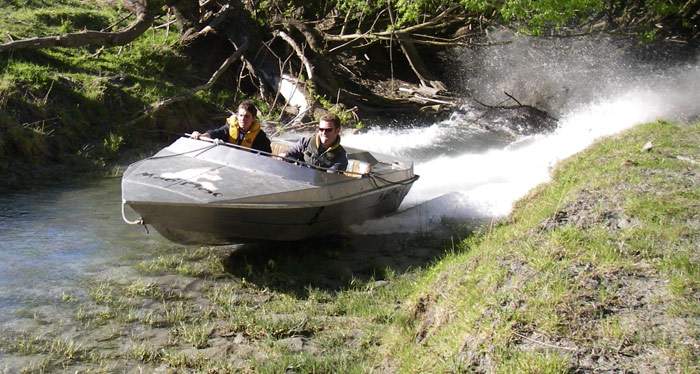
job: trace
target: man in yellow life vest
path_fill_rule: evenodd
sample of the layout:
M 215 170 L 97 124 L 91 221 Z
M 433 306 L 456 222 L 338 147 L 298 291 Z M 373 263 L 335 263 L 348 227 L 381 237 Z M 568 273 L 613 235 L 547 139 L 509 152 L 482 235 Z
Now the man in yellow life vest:
M 234 144 L 253 149 L 270 153 L 272 152 L 270 140 L 262 129 L 257 117 L 257 109 L 251 100 L 243 100 L 239 105 L 236 113 L 228 118 L 225 125 L 215 129 L 202 133 L 195 131 L 191 133 L 190 137 L 196 139 L 219 139 Z
M 340 144 L 340 133 L 341 127 L 339 118 L 333 114 L 326 114 L 320 119 L 317 135 L 310 137 L 303 137 L 285 153 L 279 155 L 280 156 L 301 161 L 311 165 L 326 168 L 332 171 L 345 171 L 348 164 L 348 160 L 346 151 Z

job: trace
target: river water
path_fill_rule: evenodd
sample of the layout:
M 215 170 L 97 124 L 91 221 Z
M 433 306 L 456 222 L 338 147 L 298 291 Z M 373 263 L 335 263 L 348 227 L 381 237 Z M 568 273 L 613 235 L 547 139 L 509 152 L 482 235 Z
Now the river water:
M 0 320 L 11 318 L 16 313 L 28 308 L 58 302 L 63 295 L 74 295 L 80 292 L 80 283 L 88 275 L 105 267 L 136 260 L 148 255 L 149 249 L 157 245 L 170 245 L 157 235 L 145 235 L 143 229 L 137 230 L 123 223 L 120 214 L 120 190 L 119 179 L 112 178 L 66 187 L 45 189 L 38 192 L 8 194 L 0 197 L 0 285 Z
M 396 244 L 397 235 L 429 235 L 438 231 L 446 218 L 462 222 L 479 222 L 507 215 L 515 201 L 536 185 L 547 181 L 552 167 L 560 160 L 580 151 L 601 137 L 619 132 L 637 124 L 658 119 L 681 119 L 698 118 L 700 97 L 700 70 L 696 64 L 681 71 L 656 75 L 645 84 L 618 85 L 606 96 L 589 97 L 574 104 L 569 102 L 559 117 L 559 125 L 554 132 L 520 135 L 494 127 L 486 128 L 473 124 L 471 110 L 465 107 L 458 110 L 447 120 L 436 123 L 415 123 L 392 129 L 378 122 L 361 134 L 343 134 L 343 144 L 413 159 L 416 173 L 420 175 L 397 215 L 351 227 L 343 238 L 352 244 L 347 259 L 374 253 L 390 262 L 402 257 L 413 261 L 403 261 L 407 266 L 424 264 L 444 251 L 445 237 L 426 245 Z M 112 267 L 128 266 L 154 254 L 156 248 L 176 247 L 153 232 L 146 234 L 143 228 L 124 224 L 121 220 L 119 178 L 113 178 L 25 193 L 21 192 L 0 196 L 0 323 L 30 315 L 33 307 L 59 303 L 63 296 L 84 294 L 83 283 L 93 275 Z M 363 252 L 354 256 L 354 250 Z

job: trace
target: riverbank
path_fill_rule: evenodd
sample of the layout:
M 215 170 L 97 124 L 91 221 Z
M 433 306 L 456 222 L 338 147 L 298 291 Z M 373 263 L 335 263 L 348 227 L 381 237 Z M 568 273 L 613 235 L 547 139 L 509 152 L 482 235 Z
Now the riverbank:
M 65 173 L 110 174 L 110 167 L 134 150 L 151 148 L 150 143 L 168 143 L 187 131 L 212 127 L 223 122 L 229 107 L 237 100 L 229 90 L 212 89 L 163 108 L 150 117 L 141 116 L 153 104 L 165 99 L 190 93 L 191 88 L 206 80 L 211 73 L 204 67 L 192 66 L 177 46 L 179 34 L 164 27 L 157 27 L 128 45 L 102 48 L 54 48 L 38 50 L 21 50 L 0 54 L 0 186 L 0 190 L 12 190 L 60 178 Z M 0 28 L 6 32 L 2 37 L 19 38 L 62 34 L 86 29 L 107 31 L 124 27 L 135 19 L 119 8 L 74 0 L 57 0 L 48 4 L 33 2 L 20 5 L 9 3 L 0 5 Z
M 509 219 L 464 241 L 456 252 L 425 272 L 388 335 L 385 353 L 401 372 L 503 371 L 508 372 L 694 372 L 698 370 L 700 301 L 699 204 L 700 124 L 681 126 L 660 122 L 640 127 L 597 143 L 587 150 L 559 164 L 550 183 L 536 188 L 517 203 Z
M 385 238 L 386 246 L 368 251 L 379 238 L 341 238 L 283 245 L 165 248 L 139 264 L 113 267 L 91 278 L 84 293 L 62 293 L 55 298 L 61 303 L 24 311 L 18 319 L 3 327 L 0 358 L 6 371 L 45 372 L 167 370 L 206 372 L 371 372 L 512 371 L 516 372 L 621 371 L 697 371 L 700 266 L 698 260 L 698 164 L 700 124 L 679 126 L 661 122 L 642 126 L 599 143 L 558 165 L 551 182 L 539 187 L 518 202 L 509 218 L 457 241 L 420 235 Z

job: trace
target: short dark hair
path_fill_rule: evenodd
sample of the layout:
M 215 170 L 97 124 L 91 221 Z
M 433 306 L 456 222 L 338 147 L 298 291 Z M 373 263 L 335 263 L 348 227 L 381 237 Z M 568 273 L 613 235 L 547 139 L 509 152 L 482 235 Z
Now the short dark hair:
M 250 113 L 255 117 L 257 116 L 257 109 L 253 101 L 251 100 L 243 100 L 238 106 L 239 109 L 243 109 Z
M 332 113 L 327 113 L 320 118 L 319 122 L 322 121 L 328 122 L 333 124 L 334 128 L 338 129 L 339 128 L 341 127 L 340 120 L 338 116 Z

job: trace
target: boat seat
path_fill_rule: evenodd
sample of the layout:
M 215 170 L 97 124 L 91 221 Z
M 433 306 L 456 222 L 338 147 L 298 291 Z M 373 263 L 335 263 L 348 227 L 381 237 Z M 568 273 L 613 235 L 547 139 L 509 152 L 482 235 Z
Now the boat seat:
M 368 174 L 371 170 L 371 164 L 367 162 L 361 160 L 353 159 L 348 159 L 348 165 L 344 174 L 351 177 L 360 178 L 364 175 Z
M 272 151 L 271 153 L 276 156 L 278 156 L 282 153 L 286 153 L 291 147 L 291 143 L 281 142 L 272 142 L 271 145 Z

